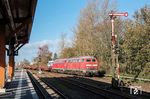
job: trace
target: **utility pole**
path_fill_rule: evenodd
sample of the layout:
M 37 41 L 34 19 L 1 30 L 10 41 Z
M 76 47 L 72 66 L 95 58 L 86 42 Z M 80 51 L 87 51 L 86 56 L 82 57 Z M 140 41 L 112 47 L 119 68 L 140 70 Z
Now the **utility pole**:
M 111 37 L 112 43 L 112 48 L 111 53 L 112 61 L 111 65 L 112 63 L 112 69 L 111 67 L 112 71 L 112 87 L 117 87 L 118 85 L 118 80 L 116 80 L 116 75 L 117 75 L 116 71 L 117 67 L 119 69 L 118 56 L 116 53 L 116 38 L 114 28 L 114 22 L 116 17 L 119 16 L 123 16 L 127 17 L 128 15 L 128 13 L 127 12 L 123 13 L 113 13 L 113 12 L 109 14 L 111 21 L 112 31 L 111 29 L 112 33 L 112 39 Z M 118 71 L 118 78 L 119 76 L 119 70 Z

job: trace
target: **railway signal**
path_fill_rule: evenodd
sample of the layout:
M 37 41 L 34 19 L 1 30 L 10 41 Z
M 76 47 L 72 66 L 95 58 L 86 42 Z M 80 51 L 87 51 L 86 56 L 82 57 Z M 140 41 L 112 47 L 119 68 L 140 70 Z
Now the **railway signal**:
M 111 54 L 112 60 L 112 86 L 114 87 L 118 87 L 118 83 L 119 79 L 120 75 L 119 77 L 120 73 L 119 70 L 116 70 L 120 68 L 119 66 L 118 59 L 118 54 L 120 53 L 116 53 L 116 38 L 114 30 L 114 22 L 116 17 L 119 16 L 123 16 L 127 17 L 128 15 L 128 13 L 127 12 L 123 13 L 116 13 L 113 12 L 109 13 L 109 14 L 111 21 L 112 31 L 112 35 L 111 33 L 112 37 L 111 39 L 112 41 L 112 50 Z M 118 75 L 118 80 L 116 80 L 116 71 Z
M 109 13 L 109 16 L 123 16 L 127 17 L 128 15 L 128 13 L 126 12 L 124 13 Z

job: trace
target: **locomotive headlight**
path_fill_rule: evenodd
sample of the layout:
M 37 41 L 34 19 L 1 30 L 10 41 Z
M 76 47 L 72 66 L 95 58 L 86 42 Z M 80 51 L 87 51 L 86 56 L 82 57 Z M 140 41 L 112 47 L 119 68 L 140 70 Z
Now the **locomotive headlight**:
M 86 64 L 86 66 L 93 66 L 90 64 Z
M 97 66 L 97 64 L 93 64 L 93 66 Z
M 94 65 L 90 64 L 86 64 L 86 66 L 99 66 L 96 64 L 92 64 Z

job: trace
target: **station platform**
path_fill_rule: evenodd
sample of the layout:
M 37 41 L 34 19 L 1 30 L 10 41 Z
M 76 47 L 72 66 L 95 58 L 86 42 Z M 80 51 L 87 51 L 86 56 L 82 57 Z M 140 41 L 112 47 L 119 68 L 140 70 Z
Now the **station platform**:
M 27 74 L 26 70 L 22 70 L 24 69 L 15 71 L 15 75 L 13 80 L 11 82 L 7 82 L 5 86 L 6 90 L 6 92 L 2 94 L 0 94 L 0 99 L 39 99 L 33 86 L 30 80 L 30 79 Z

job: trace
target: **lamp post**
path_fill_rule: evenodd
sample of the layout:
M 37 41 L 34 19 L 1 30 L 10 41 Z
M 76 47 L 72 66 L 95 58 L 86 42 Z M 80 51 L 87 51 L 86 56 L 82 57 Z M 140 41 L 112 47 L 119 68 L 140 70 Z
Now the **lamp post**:
M 119 16 L 123 16 L 127 17 L 128 15 L 128 13 L 127 12 L 123 13 L 112 13 L 114 12 L 110 13 L 109 14 L 111 20 L 111 24 L 112 30 L 111 29 L 112 32 L 111 37 L 112 35 L 111 41 L 112 39 L 112 52 L 111 50 L 112 64 L 111 62 L 112 66 L 112 87 L 117 87 L 118 85 L 118 83 L 116 79 L 116 68 L 118 68 L 117 72 L 118 70 L 118 78 L 119 76 L 119 67 L 120 69 L 118 61 L 118 55 L 116 53 L 116 38 L 114 28 L 114 22 L 116 17 Z

